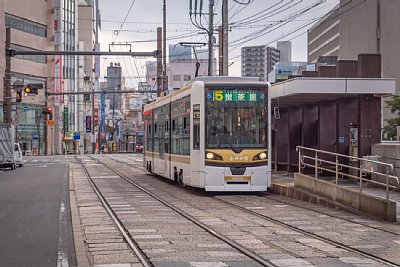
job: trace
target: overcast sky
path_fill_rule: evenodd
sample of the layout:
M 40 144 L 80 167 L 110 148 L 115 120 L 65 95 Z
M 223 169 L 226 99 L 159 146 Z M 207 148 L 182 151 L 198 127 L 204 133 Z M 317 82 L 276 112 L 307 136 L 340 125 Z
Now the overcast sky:
M 334 8 L 339 0 L 229 0 L 229 23 L 231 27 L 229 34 L 229 61 L 231 65 L 229 69 L 230 76 L 240 76 L 240 48 L 244 46 L 265 44 L 275 47 L 278 40 L 290 40 L 292 44 L 292 61 L 306 61 L 307 56 L 307 29 L 312 26 L 314 21 Z M 101 43 L 102 50 L 108 50 L 110 43 L 130 43 L 133 51 L 156 51 L 156 27 L 162 27 L 162 13 L 163 0 L 100 0 L 100 6 L 102 22 Z M 166 0 L 167 6 L 167 45 L 184 41 L 191 42 L 207 42 L 206 34 L 191 23 L 189 13 L 189 6 L 190 0 Z M 102 57 L 102 73 L 104 74 L 106 67 L 110 61 L 120 63 L 123 69 L 124 75 L 132 78 L 127 83 L 128 87 L 136 86 L 138 81 L 144 81 L 144 61 L 149 59 L 134 59 L 125 57 L 111 58 Z M 221 24 L 222 0 L 215 0 L 215 29 Z M 209 1 L 203 0 L 203 12 L 208 13 Z M 204 27 L 208 27 L 208 16 L 202 16 L 201 21 Z M 125 47 L 115 46 L 113 51 L 124 51 Z M 194 5 L 196 0 L 192 0 L 194 13 Z M 199 16 L 196 17 L 200 23 Z

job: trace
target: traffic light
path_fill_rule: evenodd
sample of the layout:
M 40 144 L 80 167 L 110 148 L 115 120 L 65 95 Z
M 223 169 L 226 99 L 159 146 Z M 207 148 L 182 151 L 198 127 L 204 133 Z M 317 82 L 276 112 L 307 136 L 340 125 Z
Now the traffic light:
M 27 96 L 29 94 L 33 94 L 37 95 L 38 93 L 38 89 L 42 89 L 43 88 L 43 84 L 37 83 L 39 84 L 30 84 L 26 85 L 26 87 L 24 89 L 25 96 Z
M 52 120 L 52 107 L 47 107 L 47 112 L 49 115 L 49 120 Z
M 37 96 L 38 92 L 37 88 L 33 87 L 30 87 L 28 86 L 24 88 L 25 96 L 27 96 L 29 94 L 36 94 Z
M 16 102 L 22 102 L 22 91 L 16 91 Z

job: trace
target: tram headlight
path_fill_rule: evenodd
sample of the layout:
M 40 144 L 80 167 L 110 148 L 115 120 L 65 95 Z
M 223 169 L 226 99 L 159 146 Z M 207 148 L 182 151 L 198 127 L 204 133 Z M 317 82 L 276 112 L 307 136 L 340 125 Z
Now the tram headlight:
M 206 159 L 211 160 L 222 160 L 222 157 L 214 153 L 210 152 L 206 152 Z
M 267 159 L 267 154 L 266 152 L 262 152 L 253 157 L 253 160 L 263 160 Z

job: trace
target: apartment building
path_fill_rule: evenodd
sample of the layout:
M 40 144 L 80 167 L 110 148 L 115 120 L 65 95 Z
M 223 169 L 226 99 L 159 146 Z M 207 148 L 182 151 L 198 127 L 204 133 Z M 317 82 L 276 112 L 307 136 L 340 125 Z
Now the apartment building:
M 280 56 L 280 52 L 277 48 L 269 47 L 265 45 L 260 45 L 258 46 L 252 46 L 242 47 L 241 52 L 242 65 L 241 68 L 241 73 L 243 77 L 257 77 L 263 81 L 268 81 L 268 73 L 272 71 L 274 66 L 279 60 Z

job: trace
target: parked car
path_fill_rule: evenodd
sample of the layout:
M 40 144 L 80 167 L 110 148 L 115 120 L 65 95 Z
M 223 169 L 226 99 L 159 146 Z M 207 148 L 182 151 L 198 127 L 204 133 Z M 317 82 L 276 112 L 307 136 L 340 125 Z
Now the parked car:
M 135 148 L 135 152 L 139 153 L 143 153 L 143 145 L 141 144 L 136 144 Z
M 14 156 L 16 165 L 19 165 L 17 166 L 22 167 L 23 165 L 23 156 L 22 151 L 19 144 L 18 143 L 14 143 Z

